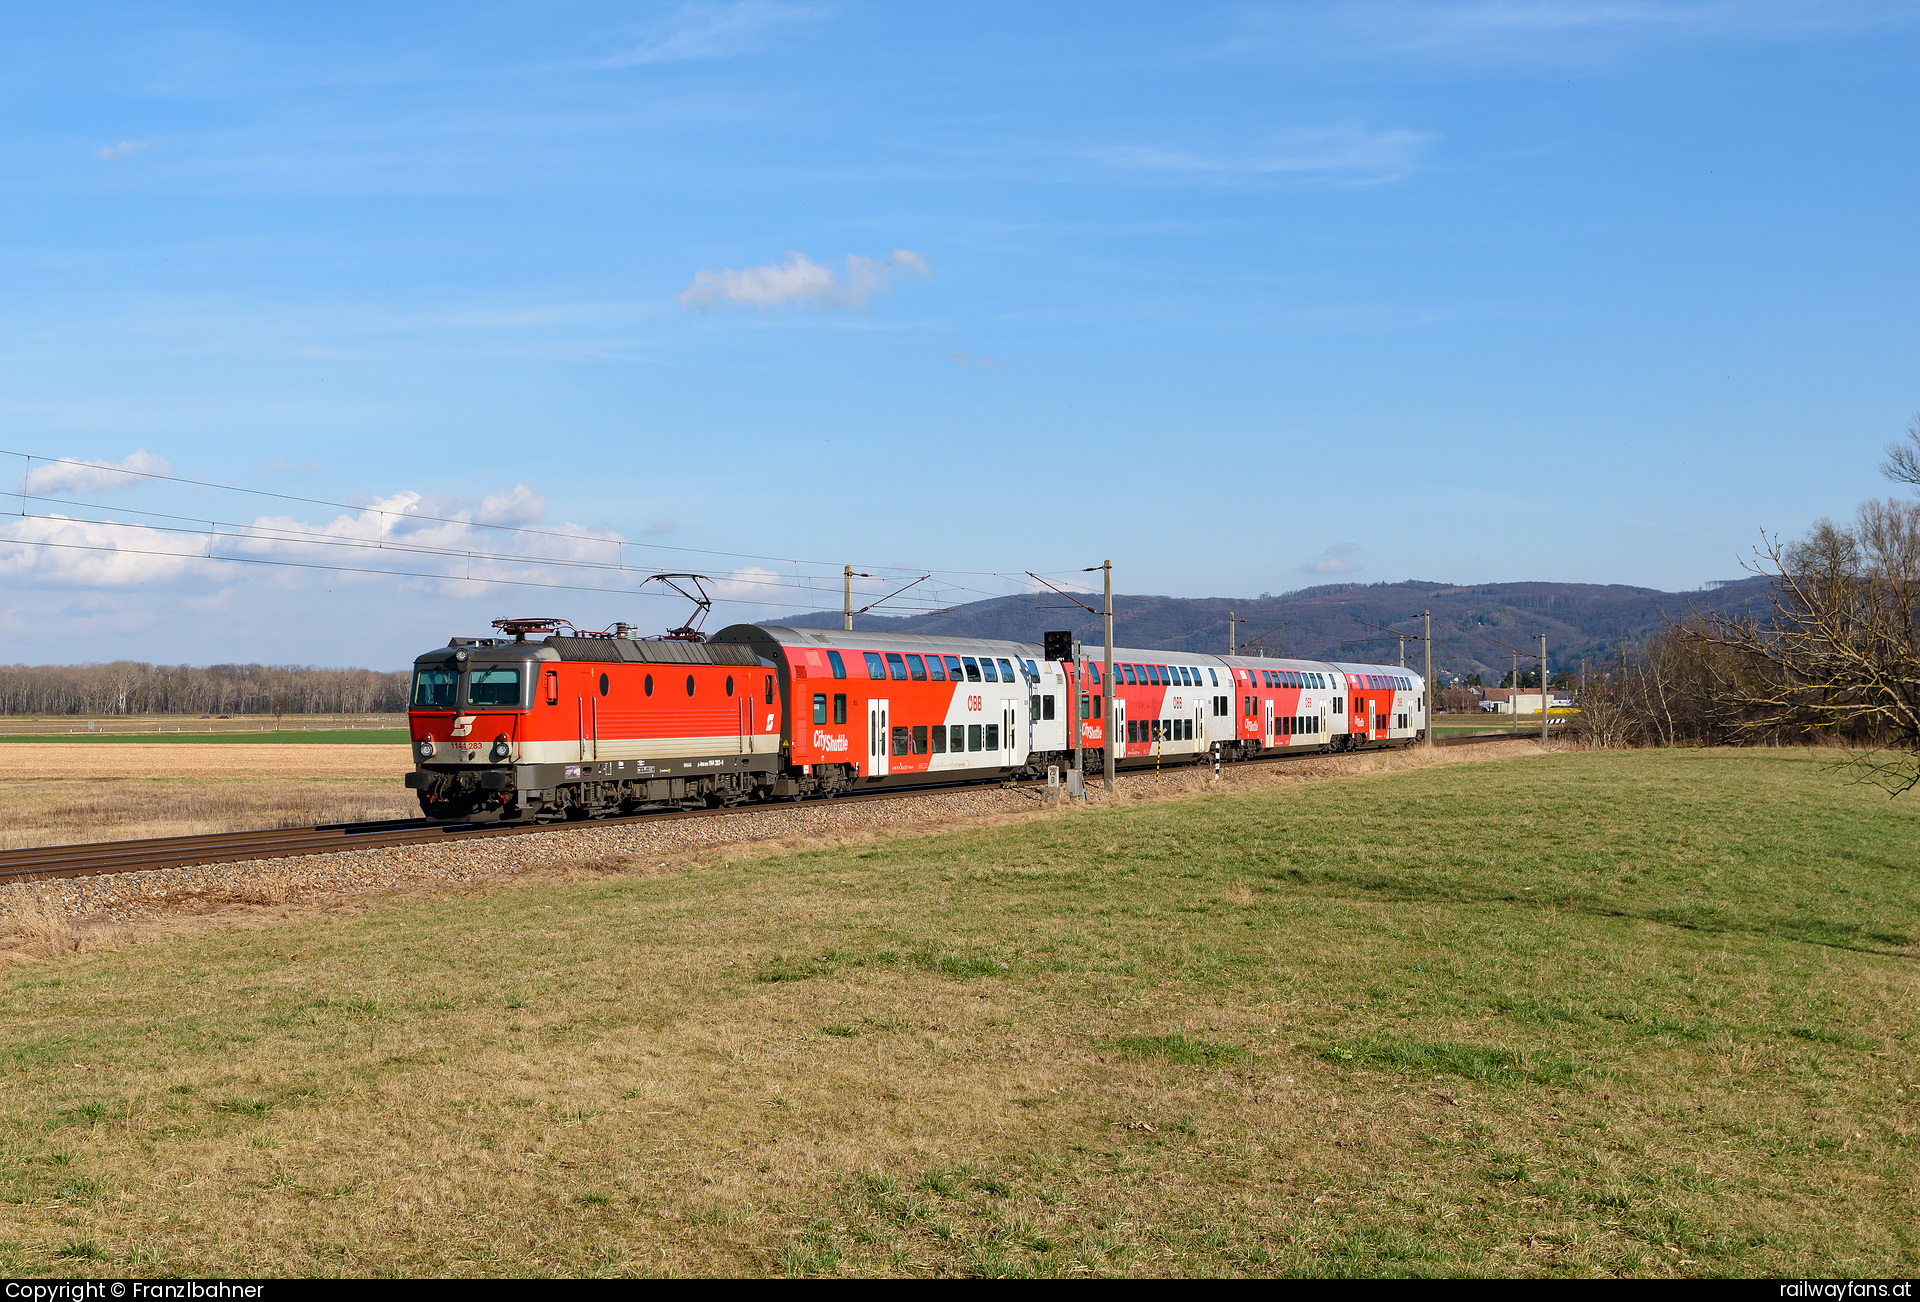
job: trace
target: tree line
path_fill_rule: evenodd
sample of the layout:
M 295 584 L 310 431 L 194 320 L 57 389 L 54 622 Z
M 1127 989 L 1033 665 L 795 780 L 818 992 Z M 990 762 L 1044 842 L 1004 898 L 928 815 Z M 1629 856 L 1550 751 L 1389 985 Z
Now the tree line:
M 1920 501 L 1891 499 L 1863 502 L 1849 523 L 1822 519 L 1797 541 L 1765 538 L 1746 567 L 1772 580 L 1764 599 L 1742 608 L 1688 612 L 1638 647 L 1619 649 L 1614 660 L 1589 674 L 1580 696 L 1581 726 L 1588 744 L 1603 746 L 1832 741 L 1847 747 L 1857 777 L 1900 795 L 1920 782 Z M 1890 445 L 1881 472 L 1893 481 L 1920 489 L 1920 416 L 1903 442 Z
M 128 660 L 110 663 L 63 666 L 0 666 L 0 714 L 66 715 L 165 714 L 198 715 L 241 714 L 352 714 L 405 712 L 409 673 L 287 665 L 227 664 L 209 666 L 157 665 Z

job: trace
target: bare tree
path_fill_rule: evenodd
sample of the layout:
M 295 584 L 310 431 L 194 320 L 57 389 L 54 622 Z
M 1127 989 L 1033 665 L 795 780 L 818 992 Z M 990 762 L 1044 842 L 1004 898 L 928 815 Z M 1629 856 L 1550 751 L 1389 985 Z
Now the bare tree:
M 1785 545 L 1768 537 L 1747 568 L 1774 578 L 1767 609 L 1697 613 L 1683 627 L 1683 635 L 1718 669 L 1720 701 L 1737 712 L 1733 732 L 1747 739 L 1833 735 L 1851 744 L 1861 778 L 1898 795 L 1920 784 L 1920 630 L 1914 615 L 1920 600 L 1920 503 L 1889 500 L 1863 503 L 1850 526 L 1822 519 L 1803 540 Z M 1920 456 L 1920 436 L 1911 450 Z
M 1885 458 L 1879 468 L 1883 476 L 1894 482 L 1920 487 L 1920 413 L 1908 424 L 1906 441 L 1887 444 Z

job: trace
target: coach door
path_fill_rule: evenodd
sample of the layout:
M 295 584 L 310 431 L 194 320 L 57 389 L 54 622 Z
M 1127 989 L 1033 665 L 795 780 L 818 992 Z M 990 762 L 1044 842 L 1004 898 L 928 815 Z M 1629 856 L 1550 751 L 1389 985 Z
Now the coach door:
M 1267 699 L 1265 702 L 1264 735 L 1263 745 L 1271 746 L 1279 744 L 1279 739 L 1275 734 L 1275 705 L 1272 699 Z
M 1107 728 L 1107 735 L 1112 747 L 1112 751 L 1116 758 L 1126 755 L 1127 734 L 1125 701 L 1117 696 L 1113 699 L 1111 712 L 1106 720 Z
M 1001 698 L 1002 712 L 1001 741 L 1003 752 L 999 762 L 1009 766 L 1023 762 L 1018 743 L 1019 738 L 1018 725 L 1024 710 L 1023 702 L 1016 698 Z
M 869 745 L 868 776 L 883 777 L 889 774 L 888 755 L 888 700 L 868 699 L 869 723 Z

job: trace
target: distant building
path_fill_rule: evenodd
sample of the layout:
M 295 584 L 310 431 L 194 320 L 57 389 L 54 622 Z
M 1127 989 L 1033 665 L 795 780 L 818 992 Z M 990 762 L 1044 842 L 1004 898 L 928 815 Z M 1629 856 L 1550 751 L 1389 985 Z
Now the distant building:
M 1538 715 L 1542 708 L 1539 688 L 1523 688 L 1518 690 L 1507 688 L 1487 688 L 1481 703 L 1482 711 L 1488 713 Z M 1568 689 L 1550 688 L 1548 693 L 1551 709 L 1571 708 L 1574 703 L 1574 696 Z

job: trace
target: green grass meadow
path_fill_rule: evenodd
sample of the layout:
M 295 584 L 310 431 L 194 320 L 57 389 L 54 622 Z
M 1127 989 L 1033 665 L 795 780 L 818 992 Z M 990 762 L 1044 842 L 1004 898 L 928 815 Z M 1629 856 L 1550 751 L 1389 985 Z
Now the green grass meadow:
M 949 834 L 695 865 L 600 863 L 540 886 L 422 899 L 13 968 L 0 981 L 0 1273 L 1187 1275 L 1895 1275 L 1920 1261 L 1920 1082 L 1915 1073 L 1920 805 L 1849 784 L 1818 755 L 1783 750 L 1535 754 L 1312 782 L 1247 781 L 1198 798 L 1086 810 Z

